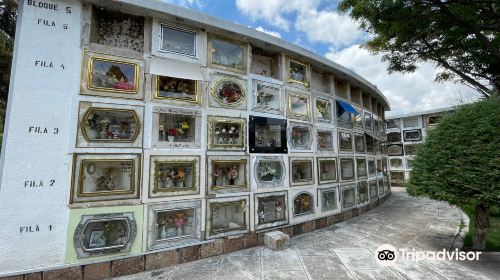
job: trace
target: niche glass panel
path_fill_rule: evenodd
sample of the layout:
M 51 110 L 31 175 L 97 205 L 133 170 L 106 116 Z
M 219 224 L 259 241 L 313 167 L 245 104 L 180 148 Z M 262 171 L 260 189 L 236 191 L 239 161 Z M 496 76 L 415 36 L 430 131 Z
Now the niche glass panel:
M 333 141 L 334 143 L 333 136 L 333 132 L 331 131 L 323 131 L 317 130 L 317 150 L 322 151 L 332 151 L 334 150 Z
M 398 128 L 400 128 L 400 123 L 399 119 L 395 119 L 391 120 L 387 120 L 386 123 L 387 129 Z
M 250 153 L 287 153 L 287 143 L 286 139 L 287 129 L 287 121 L 283 119 L 277 119 L 253 116 L 250 116 L 249 123 L 249 139 Z
M 356 158 L 356 162 L 357 178 L 363 178 L 367 176 L 366 159 L 364 158 Z
M 413 159 L 409 159 L 408 157 L 407 162 L 407 169 L 412 169 L 413 167 Z
M 137 137 L 140 131 L 140 125 L 138 117 L 134 110 L 90 107 L 86 112 L 81 122 L 82 133 L 85 139 L 90 142 L 133 142 Z
M 397 145 L 388 145 L 387 150 L 388 155 L 391 156 L 396 156 L 403 155 L 403 146 L 399 144 Z
M 331 188 L 327 189 L 319 189 L 321 200 L 321 210 L 322 212 L 329 211 L 337 209 L 337 195 L 336 197 L 337 188 Z
M 371 200 L 376 199 L 378 196 L 377 181 L 375 180 L 373 180 L 368 182 L 369 185 L 370 197 Z
M 254 170 L 255 174 L 255 178 L 259 187 L 269 187 L 278 186 L 282 183 L 285 173 L 283 160 L 277 157 L 275 158 L 271 157 L 269 158 L 263 157 L 259 157 L 256 161 Z
M 244 48 L 242 45 L 233 43 L 226 41 L 217 39 L 213 39 L 210 41 L 211 45 L 211 63 L 233 68 L 244 69 Z
M 200 158 L 196 156 L 152 156 L 151 159 L 153 174 L 153 194 L 158 195 L 171 195 L 194 194 L 199 192 L 199 164 Z
M 198 103 L 199 99 L 198 88 L 198 82 L 195 80 L 184 79 L 165 76 L 156 76 L 156 91 L 155 98 L 160 99 L 169 99 L 176 100 L 185 101 L 193 103 Z
M 167 142 L 171 144 L 190 143 L 196 143 L 196 134 L 197 124 L 196 126 L 197 116 L 195 115 L 187 115 L 179 113 L 159 113 L 159 127 L 158 142 Z
M 312 160 L 306 159 L 291 159 L 291 167 L 290 165 L 291 172 L 291 180 L 292 185 L 303 185 L 314 184 L 313 164 Z
M 404 151 L 405 155 L 414 155 L 416 151 L 417 145 L 415 144 L 411 144 L 407 145 L 404 145 Z
M 385 192 L 384 184 L 384 180 L 381 176 L 377 181 L 378 181 L 378 186 L 379 196 L 384 194 Z
M 246 138 L 245 139 L 246 120 L 242 119 L 219 117 L 208 117 L 209 126 L 209 130 L 208 149 L 236 149 L 240 150 L 245 148 L 245 144 Z
M 366 181 L 362 181 L 358 182 L 357 186 L 358 204 L 363 204 L 367 203 L 369 199 L 369 195 L 368 184 Z
M 363 129 L 363 115 L 361 114 L 356 114 L 354 115 L 353 116 L 353 126 L 356 128 Z M 353 105 L 357 112 L 361 112 L 362 110 L 361 108 Z
M 389 132 L 391 133 L 387 133 L 387 142 L 401 142 L 401 133 L 399 132 Z
M 352 152 L 353 150 L 353 145 L 352 134 L 349 132 L 338 131 L 339 145 L 339 150 L 342 152 Z
M 218 202 L 210 202 L 210 210 L 211 226 L 209 230 L 211 235 L 227 232 L 240 230 L 244 230 L 247 228 L 246 219 L 246 200 L 236 200 L 238 201 Z
M 371 114 L 366 112 L 364 112 L 364 120 L 365 130 L 371 131 L 373 130 L 372 123 L 372 119 L 373 119 Z
M 352 114 L 348 112 L 342 107 L 338 101 L 336 101 L 336 109 L 337 121 L 337 125 L 342 127 L 351 128 L 352 126 Z M 357 114 L 360 115 L 362 114 Z
M 365 153 L 365 139 L 363 134 L 354 134 L 354 138 L 355 150 L 356 153 Z
M 289 92 L 288 95 L 288 116 L 293 118 L 309 120 L 310 118 L 310 97 L 308 96 L 303 95 L 295 93 Z
M 193 57 L 196 56 L 196 32 L 171 27 L 161 24 L 160 27 L 160 50 Z
M 407 130 L 403 132 L 405 142 L 406 141 L 419 141 L 422 139 L 421 134 L 421 130 L 419 129 L 417 130 Z
M 156 212 L 155 218 L 156 226 L 157 224 L 155 235 L 156 233 L 156 241 L 162 241 L 172 239 L 177 239 L 191 237 L 195 235 L 196 226 L 195 223 L 195 208 L 188 208 L 186 209 L 179 209 L 161 210 Z
M 247 163 L 246 159 L 242 159 L 238 160 L 226 159 L 228 160 L 211 160 L 210 163 L 209 170 L 211 178 L 211 183 L 209 186 L 210 190 L 224 189 L 245 190 L 247 189 Z
M 241 82 L 234 79 L 226 78 L 221 78 L 212 84 L 211 93 L 213 98 L 219 105 L 223 107 L 227 107 L 231 108 L 240 106 L 245 101 L 246 93 L 244 87 Z
M 403 119 L 403 127 L 405 128 L 410 127 L 414 127 L 418 126 L 418 117 L 408 117 Z
M 376 140 L 371 136 L 367 134 L 365 134 L 366 149 L 367 153 L 371 153 L 371 154 L 375 153 L 376 145 Z
M 298 83 L 302 84 L 307 87 L 309 86 L 309 66 L 300 62 L 289 59 L 288 60 L 288 82 L 294 83 Z
M 318 163 L 318 176 L 319 184 L 324 184 L 334 182 L 338 181 L 337 180 L 337 160 L 334 158 L 319 158 L 317 159 Z
M 342 209 L 347 209 L 352 208 L 356 206 L 355 187 L 353 186 L 354 187 L 343 188 L 341 192 L 342 196 L 341 200 L 342 204 Z
M 257 197 L 257 227 L 268 224 L 273 224 L 270 226 L 276 226 L 288 223 L 287 222 L 287 199 L 286 194 L 281 194 L 279 195 L 275 195 L 263 196 Z
M 290 123 L 289 130 L 289 135 L 288 135 L 291 149 L 307 150 L 312 148 L 312 126 L 310 125 L 294 123 Z
M 294 198 L 293 203 L 293 210 L 294 216 L 297 216 L 309 214 L 314 212 L 314 201 L 313 197 L 310 193 L 304 192 L 300 193 Z
M 137 93 L 138 89 L 138 84 L 139 68 L 138 64 L 114 60 L 95 57 L 90 57 L 88 68 L 88 79 L 87 83 L 89 88 L 95 90 L 128 93 Z
M 376 171 L 375 160 L 370 159 L 369 161 L 368 159 L 368 172 L 370 176 L 371 178 L 371 176 L 375 176 L 376 175 Z
M 396 158 L 392 158 L 391 157 L 390 162 L 391 167 L 401 167 L 403 166 L 403 162 L 402 159 Z
M 317 98 L 315 104 L 315 113 L 318 121 L 331 122 L 332 120 L 332 105 L 331 101 Z
M 278 85 L 274 85 L 254 80 L 254 106 L 253 110 L 281 114 L 282 112 L 282 106 L 281 89 Z
M 341 158 L 340 161 L 340 166 L 341 180 L 353 180 L 354 178 L 354 159 L 350 158 Z

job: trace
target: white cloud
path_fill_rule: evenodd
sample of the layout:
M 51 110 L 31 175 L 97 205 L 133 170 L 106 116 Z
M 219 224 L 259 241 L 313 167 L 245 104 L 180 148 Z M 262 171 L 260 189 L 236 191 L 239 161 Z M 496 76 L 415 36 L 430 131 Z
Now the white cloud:
M 366 36 L 364 32 L 358 28 L 359 24 L 355 22 L 347 16 L 341 15 L 335 11 L 317 11 L 316 9 L 312 9 L 297 17 L 295 24 L 296 30 L 304 32 L 307 36 L 309 41 L 314 43 L 318 42 L 330 44 L 336 48 L 344 46 L 348 46 Z
M 272 25 L 286 31 L 290 30 L 291 23 L 286 17 L 292 15 L 295 13 L 300 13 L 317 7 L 322 0 L 310 0 L 306 1 L 298 0 L 236 0 L 236 6 L 240 12 L 250 17 L 253 21 L 258 20 L 263 20 Z
M 276 36 L 275 37 L 281 38 L 281 34 L 279 32 L 271 31 L 265 29 L 261 26 L 256 27 L 258 28 L 254 28 L 258 31 L 263 32 L 272 36 Z
M 168 3 L 169 3 L 181 6 L 188 8 L 196 7 L 201 8 L 203 8 L 204 4 L 202 1 L 203 0 L 162 0 L 164 1 Z
M 326 55 L 326 57 L 354 71 L 372 83 L 376 85 L 387 98 L 390 104 L 392 111 L 387 114 L 390 115 L 428 110 L 457 105 L 459 99 L 472 95 L 473 90 L 463 85 L 459 85 L 451 83 L 438 83 L 433 80 L 437 71 L 431 63 L 420 63 L 418 69 L 413 73 L 408 74 L 396 73 L 389 75 L 386 70 L 387 68 L 387 63 L 381 61 L 381 55 L 372 55 L 365 49 L 359 48 L 359 45 L 353 45 L 338 52 L 332 49 Z M 476 98 L 480 96 L 474 95 Z

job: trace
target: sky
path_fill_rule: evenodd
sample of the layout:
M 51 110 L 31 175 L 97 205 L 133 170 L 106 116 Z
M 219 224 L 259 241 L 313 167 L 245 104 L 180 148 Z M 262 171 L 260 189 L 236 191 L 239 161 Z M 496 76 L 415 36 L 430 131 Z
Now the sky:
M 419 63 L 416 72 L 409 74 L 394 73 L 390 75 L 387 71 L 387 64 L 381 60 L 381 55 L 374 55 L 359 46 L 371 36 L 359 28 L 359 25 L 347 16 L 339 13 L 336 9 L 338 1 L 333 0 L 162 0 L 201 12 L 263 32 L 293 43 L 319 54 L 354 71 L 378 87 L 388 100 L 392 110 L 385 113 L 389 116 L 447 107 L 470 101 L 479 97 L 473 90 L 466 86 L 455 84 L 451 82 L 441 83 L 434 82 L 434 78 L 437 71 L 431 63 Z

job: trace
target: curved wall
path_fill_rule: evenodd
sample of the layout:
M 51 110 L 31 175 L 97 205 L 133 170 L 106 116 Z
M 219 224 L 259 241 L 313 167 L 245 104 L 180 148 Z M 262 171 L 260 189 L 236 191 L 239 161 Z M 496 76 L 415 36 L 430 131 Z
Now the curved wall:
M 75 267 L 46 273 L 70 273 L 94 268 L 90 263 L 100 262 L 116 276 L 230 252 L 260 244 L 263 232 L 279 229 L 293 235 L 304 233 L 350 218 L 376 206 L 390 195 L 385 148 L 384 113 L 389 107 L 384 96 L 369 82 L 341 66 L 290 44 L 262 33 L 157 1 L 120 1 L 120 10 L 116 10 L 116 1 L 85 1 L 71 10 L 81 12 L 80 54 L 82 69 L 72 68 L 73 74 L 81 78 L 73 84 L 79 89 L 72 95 L 68 139 L 66 187 L 61 195 L 68 199 L 53 199 L 68 220 L 56 229 L 64 242 L 58 245 L 63 254 L 44 263 L 16 261 L 14 255 L 2 257 L 8 260 L 0 269 L 0 274 L 68 266 Z M 36 9 L 24 3 L 25 10 Z M 43 236 L 33 244 L 45 242 Z

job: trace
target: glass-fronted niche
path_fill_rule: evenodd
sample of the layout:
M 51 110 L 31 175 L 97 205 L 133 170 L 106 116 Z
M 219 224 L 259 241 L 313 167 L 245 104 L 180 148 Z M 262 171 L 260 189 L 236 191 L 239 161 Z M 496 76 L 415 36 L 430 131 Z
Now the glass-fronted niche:
M 113 200 L 119 200 L 138 199 L 140 196 L 139 184 L 140 180 L 141 160 L 140 154 L 75 154 L 73 158 L 73 170 L 72 187 L 70 203 L 86 203 Z
M 144 108 L 140 106 L 132 106 L 84 102 L 80 102 L 79 115 L 79 126 L 77 140 L 77 147 L 142 147 L 142 129 Z
M 398 119 L 391 119 L 393 120 L 388 120 L 386 121 L 386 125 L 387 129 L 399 129 L 400 127 L 400 120 Z
M 353 152 L 353 144 L 352 133 L 345 131 L 339 130 L 338 133 L 339 151 L 342 152 Z
M 317 147 L 317 151 L 326 151 L 333 152 L 334 150 L 334 137 L 333 132 L 332 130 L 328 130 L 325 128 L 317 128 L 317 137 L 316 141 Z
M 354 170 L 354 159 L 352 158 L 340 158 L 340 176 L 342 181 L 347 181 L 354 180 L 355 175 Z
M 336 158 L 326 157 L 318 157 L 317 160 L 318 183 L 319 184 L 326 184 L 336 182 L 338 181 L 337 172 L 337 160 Z
M 373 127 L 372 123 L 373 119 L 372 114 L 365 111 L 364 114 L 364 127 L 366 131 L 373 131 Z
M 305 150 L 312 150 L 313 140 L 313 129 L 312 125 L 306 123 L 290 122 L 288 126 L 288 138 L 290 146 L 290 150 L 298 150 L 296 151 Z
M 137 233 L 137 225 L 133 213 L 117 213 L 109 214 L 87 215 L 82 216 L 80 221 L 74 232 L 73 239 L 73 244 L 78 258 L 84 258 L 96 256 L 110 255 L 120 253 L 129 252 L 132 245 L 135 241 Z
M 400 158 L 391 158 L 390 161 L 390 166 L 396 168 L 402 168 L 403 166 L 403 160 Z
M 215 192 L 220 193 L 249 191 L 248 158 L 247 156 L 208 156 L 207 173 L 208 192 Z
M 368 162 L 368 173 L 370 177 L 375 177 L 377 172 L 376 168 L 375 159 L 368 159 L 367 164 Z
M 220 117 L 208 116 L 208 149 L 213 150 L 246 150 L 246 119 L 236 118 Z
M 213 67 L 235 72 L 246 73 L 247 57 L 248 57 L 247 52 L 248 48 L 246 44 L 235 41 L 217 37 L 209 37 L 208 42 L 208 62 L 212 68 Z
M 311 120 L 311 95 L 309 94 L 295 92 L 287 91 L 288 99 L 288 104 L 287 117 L 289 118 L 303 120 L 307 120 L 307 121 Z
M 253 168 L 254 178 L 258 188 L 273 187 L 283 186 L 286 173 L 285 166 L 283 158 L 278 156 L 274 157 L 259 156 L 255 158 L 254 168 Z
M 387 133 L 387 142 L 391 142 L 392 143 L 397 142 L 401 142 L 401 133 L 399 132 L 389 132 L 391 133 Z
M 152 141 L 152 147 L 159 148 L 190 148 L 195 149 L 201 147 L 201 111 L 197 110 L 189 109 L 176 108 L 153 106 Z
M 200 191 L 199 185 L 200 177 L 200 156 L 171 155 L 167 156 L 153 155 L 150 159 L 150 197 L 156 197 L 173 196 L 198 194 Z
M 389 156 L 398 156 L 403 155 L 403 145 L 401 144 L 394 144 L 392 145 L 388 145 L 387 148 L 387 152 Z
M 354 136 L 354 140 L 355 152 L 357 153 L 364 154 L 365 152 L 365 138 L 363 134 L 356 134 L 355 132 Z
M 378 192 L 379 196 L 385 195 L 384 194 L 386 190 L 384 185 L 384 181 L 383 177 L 381 177 L 377 179 L 378 188 Z
M 333 120 L 333 111 L 332 100 L 324 98 L 320 98 L 318 97 L 314 99 L 315 121 L 331 123 Z
M 241 234 L 249 232 L 249 209 L 248 196 L 244 196 L 240 197 L 233 197 L 210 199 L 207 200 L 207 218 L 206 222 L 207 232 L 207 239 L 211 239 L 225 236 Z
M 143 78 L 144 74 L 143 69 L 144 61 L 125 57 L 112 56 L 105 54 L 85 51 L 84 56 L 83 71 L 82 88 L 79 94 L 130 99 L 143 99 Z
M 290 158 L 290 174 L 291 186 L 308 185 L 313 185 L 315 181 L 314 179 L 313 164 L 313 158 Z
M 404 147 L 404 154 L 407 155 L 414 155 L 416 152 L 417 148 L 417 144 L 405 144 Z
M 330 188 L 322 188 L 318 189 L 318 196 L 321 202 L 321 212 L 333 211 L 338 209 L 337 196 L 337 187 L 334 187 Z
M 361 158 L 357 157 L 356 160 L 356 170 L 357 178 L 366 178 L 367 176 L 367 171 L 366 158 Z
M 288 196 L 286 191 L 282 192 L 276 192 L 256 194 L 255 197 L 255 201 L 256 205 L 255 210 L 255 222 L 256 230 L 271 228 L 288 224 L 288 210 L 287 208 Z
M 262 112 L 283 115 L 284 113 L 284 100 L 282 87 L 279 85 L 265 82 L 253 79 L 253 91 L 254 95 L 253 100 L 253 111 L 257 111 Z
M 390 175 L 391 184 L 402 184 L 405 182 L 405 178 L 404 173 L 403 171 L 392 171 L 391 170 Z
M 419 124 L 419 117 L 417 116 L 413 116 L 415 117 L 408 117 L 403 119 L 403 126 L 404 128 L 413 127 L 417 127 Z
M 310 66 L 307 64 L 294 59 L 288 58 L 287 56 L 287 81 L 290 83 L 295 84 L 299 84 L 309 88 L 310 85 Z
M 372 180 L 368 182 L 370 195 L 370 200 L 372 201 L 377 199 L 378 197 L 378 193 L 377 182 L 376 180 Z
M 413 167 L 413 163 L 414 159 L 412 158 L 407 158 L 406 161 L 406 165 L 407 169 L 412 169 Z
M 345 186 L 341 186 L 341 195 L 342 211 L 349 209 L 355 208 L 356 206 L 356 186 L 354 185 L 349 185 Z
M 274 153 L 287 154 L 287 123 L 286 119 L 278 119 L 254 116 L 249 116 L 249 149 L 250 153 Z
M 369 190 L 367 181 L 359 181 L 357 184 L 357 200 L 358 206 L 361 205 L 368 203 L 369 199 Z
M 158 101 L 174 101 L 182 103 L 191 104 L 195 104 L 199 105 L 201 102 L 201 93 L 200 95 L 201 82 L 200 81 L 164 76 L 153 76 L 154 81 L 152 90 L 154 94 L 154 99 Z
M 227 76 L 220 74 L 216 75 L 211 75 L 211 81 L 209 102 L 209 106 L 214 107 L 223 108 L 238 109 L 245 110 L 247 97 L 246 90 L 246 81 L 244 80 L 235 78 L 231 76 Z
M 293 202 L 293 214 L 295 217 L 298 216 L 306 215 L 314 213 L 314 208 L 315 204 L 314 199 L 312 194 L 308 192 L 300 192 L 294 197 Z
M 418 141 L 422 140 L 421 130 L 419 129 L 415 130 L 407 130 L 403 131 L 404 139 L 404 141 Z
M 166 52 L 185 56 L 192 57 L 197 57 L 197 32 L 190 30 L 182 28 L 172 26 L 165 24 L 161 23 L 159 24 L 160 30 L 159 29 L 160 39 L 159 50 L 162 52 Z
M 153 250 L 168 247 L 184 245 L 194 243 L 199 241 L 201 237 L 201 200 L 194 201 L 172 202 L 167 203 L 155 204 L 149 206 L 148 217 L 148 249 Z

